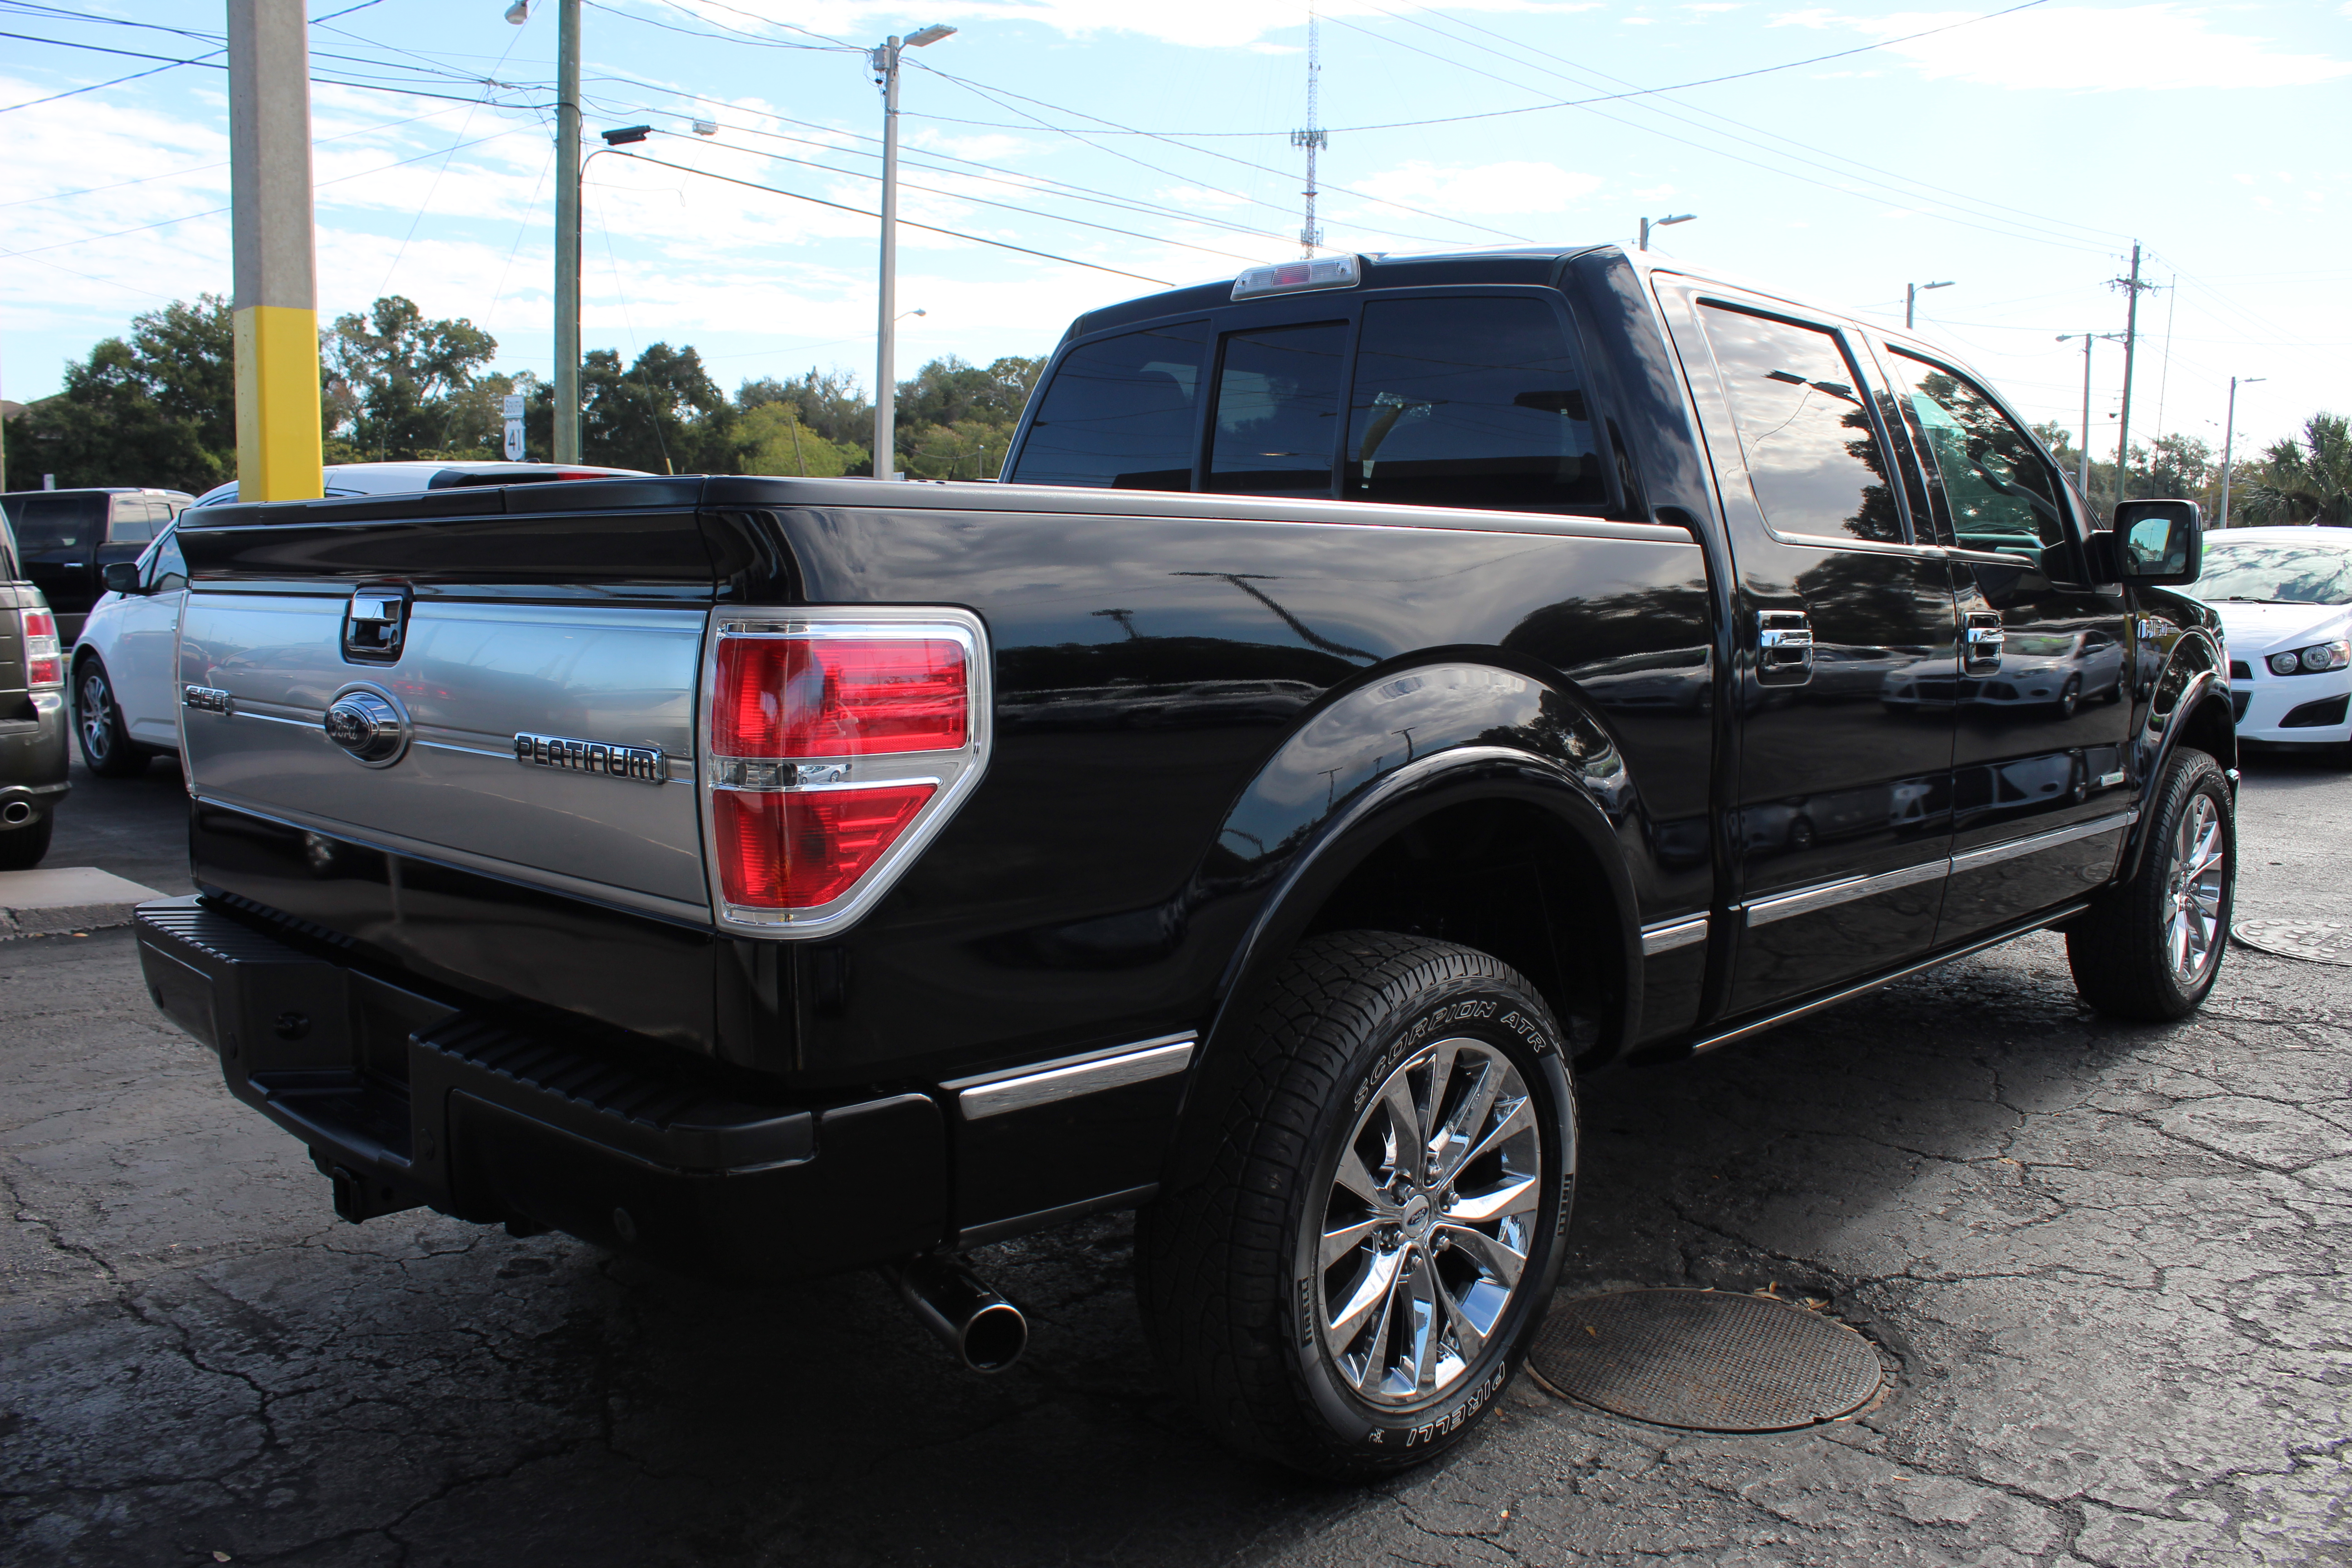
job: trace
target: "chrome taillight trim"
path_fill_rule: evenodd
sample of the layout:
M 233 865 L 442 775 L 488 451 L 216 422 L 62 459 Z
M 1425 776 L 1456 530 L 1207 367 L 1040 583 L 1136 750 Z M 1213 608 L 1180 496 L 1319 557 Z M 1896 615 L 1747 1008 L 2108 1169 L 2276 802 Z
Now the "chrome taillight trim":
M 750 608 L 716 611 L 707 632 L 699 682 L 698 728 L 700 831 L 713 922 L 722 931 L 770 940 L 797 941 L 835 936 L 863 918 L 909 868 L 982 779 L 992 738 L 992 668 L 985 624 L 969 610 L 946 606 L 847 606 L 836 608 Z M 962 647 L 967 673 L 966 739 L 961 748 L 848 758 L 777 759 L 721 756 L 714 749 L 719 645 L 728 638 L 938 637 L 956 641 Z M 932 784 L 935 792 L 891 847 L 845 893 L 821 907 L 788 910 L 732 905 L 724 899 L 714 797 L 720 793 L 810 793 L 914 783 Z

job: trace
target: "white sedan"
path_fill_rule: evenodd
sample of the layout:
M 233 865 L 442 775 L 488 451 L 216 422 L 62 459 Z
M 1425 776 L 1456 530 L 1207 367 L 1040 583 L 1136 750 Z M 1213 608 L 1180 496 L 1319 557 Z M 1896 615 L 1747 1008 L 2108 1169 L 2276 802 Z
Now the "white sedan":
M 2276 526 L 2210 532 L 2206 535 L 2202 574 L 2192 592 L 2219 610 L 2226 631 L 2238 736 L 2242 742 L 2284 745 L 2352 744 L 2352 530 L 2315 526 Z
M 85 763 L 100 777 L 125 777 L 142 773 L 154 754 L 179 751 L 175 678 L 177 629 L 187 584 L 187 568 L 176 539 L 177 523 L 158 537 L 136 561 L 106 567 L 106 589 L 90 610 L 73 649 L 69 684 L 76 731 Z M 638 476 L 642 471 L 588 466 L 484 462 L 407 461 L 333 466 L 324 470 L 324 492 L 330 498 L 411 493 L 456 487 Z M 233 480 L 201 496 L 187 511 L 236 500 L 236 484 Z

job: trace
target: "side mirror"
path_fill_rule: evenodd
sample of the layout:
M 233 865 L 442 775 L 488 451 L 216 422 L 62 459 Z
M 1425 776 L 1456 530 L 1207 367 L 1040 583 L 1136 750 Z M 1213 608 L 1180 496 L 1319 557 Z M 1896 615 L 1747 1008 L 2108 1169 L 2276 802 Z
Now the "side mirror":
M 105 590 L 125 595 L 133 595 L 141 592 L 140 571 L 137 562 L 116 562 L 104 564 L 100 571 Z
M 2183 499 L 2124 501 L 2116 507 L 2113 528 L 2088 540 L 2097 580 L 2148 585 L 2182 585 L 2195 582 L 2201 574 L 2202 537 L 2201 512 L 2197 503 Z

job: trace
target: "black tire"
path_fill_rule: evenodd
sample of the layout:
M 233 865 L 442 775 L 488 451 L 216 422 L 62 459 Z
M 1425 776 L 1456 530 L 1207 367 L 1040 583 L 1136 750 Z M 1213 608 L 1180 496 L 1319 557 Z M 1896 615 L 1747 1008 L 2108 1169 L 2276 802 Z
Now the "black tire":
M 137 776 L 146 770 L 152 753 L 131 740 L 126 731 L 107 669 L 94 654 L 77 666 L 73 695 L 75 731 L 85 764 L 98 777 L 126 778 Z
M 53 830 L 53 817 L 46 815 L 36 821 L 16 828 L 0 829 L 0 870 L 29 869 L 37 866 L 49 849 Z
M 1336 1479 L 1370 1478 L 1423 1463 L 1463 1438 L 1517 1373 L 1546 1314 L 1560 1263 L 1576 1166 L 1575 1101 L 1558 1024 L 1536 990 L 1500 961 L 1468 948 L 1381 931 L 1329 934 L 1303 942 L 1274 979 L 1247 1033 L 1206 1063 L 1163 1195 L 1140 1216 L 1136 1257 L 1145 1331 L 1173 1388 L 1221 1440 L 1244 1453 Z M 1448 1081 L 1421 1121 L 1439 1125 L 1427 1164 L 1375 1163 L 1394 1083 L 1419 1106 L 1442 1059 Z M 1442 1333 L 1390 1338 L 1391 1310 L 1403 1290 L 1445 1322 Z M 1369 1183 L 1397 1223 L 1359 1202 L 1330 1235 L 1365 1233 L 1324 1266 L 1326 1226 Z M 1473 1323 L 1508 1260 L 1487 1245 L 1526 1243 L 1515 1281 L 1481 1331 Z M 1393 1357 L 1423 1345 L 1403 1388 L 1384 1394 Z M 1506 1202 L 1525 1210 L 1490 1222 L 1475 1215 Z M 1387 1304 L 1359 1309 L 1363 1328 L 1349 1330 L 1347 1306 L 1377 1299 Z M 1449 1114 L 1474 1117 L 1465 1132 L 1450 1131 Z M 1328 1321 L 1326 1295 L 1350 1297 Z M 1473 1238 L 1465 1228 L 1492 1223 L 1492 1234 Z
M 2079 706 L 2082 691 L 2082 682 L 2079 676 L 2070 676 L 2065 679 L 2055 703 L 2058 715 L 2062 718 L 2072 718 Z
M 2214 758 L 2200 751 L 2182 747 L 2168 761 L 2155 792 L 2139 865 L 2130 879 L 2104 889 L 2088 910 L 2067 924 L 2068 958 L 2078 992 L 2094 1008 L 2117 1017 L 2140 1022 L 2175 1021 L 2195 1010 L 2210 990 L 2224 958 L 2233 902 L 2236 859 L 2232 803 L 2227 777 Z M 2184 842 L 2184 824 L 2210 810 L 2219 857 L 2210 899 L 2198 899 L 2189 884 L 2205 879 L 2184 875 L 2202 862 L 2202 853 Z M 2200 948 L 2194 933 L 2210 923 Z M 2185 894 L 2196 901 L 2195 910 L 2180 902 Z

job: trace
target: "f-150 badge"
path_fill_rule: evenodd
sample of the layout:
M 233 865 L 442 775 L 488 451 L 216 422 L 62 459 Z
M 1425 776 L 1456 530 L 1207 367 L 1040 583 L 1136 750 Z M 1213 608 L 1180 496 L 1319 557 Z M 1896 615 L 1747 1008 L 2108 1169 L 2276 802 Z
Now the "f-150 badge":
M 616 778 L 657 784 L 667 781 L 666 757 L 661 749 L 619 745 L 576 739 L 518 732 L 514 737 L 515 758 L 520 763 L 604 774 Z

